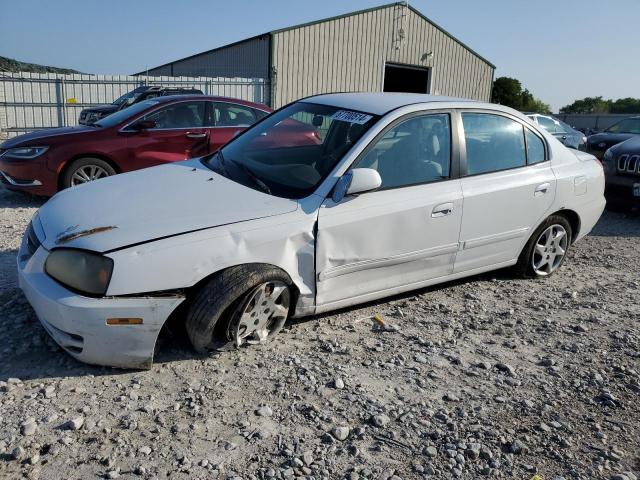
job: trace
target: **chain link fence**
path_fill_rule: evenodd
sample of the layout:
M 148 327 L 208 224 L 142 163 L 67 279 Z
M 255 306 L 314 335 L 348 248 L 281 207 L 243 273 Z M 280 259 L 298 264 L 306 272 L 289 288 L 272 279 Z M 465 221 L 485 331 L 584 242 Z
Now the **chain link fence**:
M 207 95 L 231 97 L 261 103 L 269 104 L 269 82 L 262 78 L 159 77 L 96 75 L 75 74 L 69 75 L 28 73 L 10 73 L 0 72 L 0 140 L 41 129 L 72 126 L 77 125 L 79 114 L 86 107 L 111 103 L 117 98 L 139 86 L 146 85 L 174 87 L 191 87 L 201 90 Z

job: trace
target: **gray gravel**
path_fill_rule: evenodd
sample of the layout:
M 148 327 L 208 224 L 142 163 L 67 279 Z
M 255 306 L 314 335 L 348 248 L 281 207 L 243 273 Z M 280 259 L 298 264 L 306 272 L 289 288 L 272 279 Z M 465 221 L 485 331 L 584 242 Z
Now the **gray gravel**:
M 193 353 L 181 332 L 162 338 L 153 369 L 147 372 L 113 370 L 81 364 L 62 352 L 47 336 L 15 284 L 14 260 L 19 239 L 38 202 L 0 189 L 0 478 L 128 478 L 347 479 L 479 478 L 532 479 L 637 479 L 640 475 L 640 218 L 607 212 L 591 235 L 576 245 L 561 271 L 546 281 L 514 280 L 504 271 L 425 289 L 403 296 L 290 324 L 271 344 L 205 357 Z M 384 324 L 371 318 L 378 313 Z

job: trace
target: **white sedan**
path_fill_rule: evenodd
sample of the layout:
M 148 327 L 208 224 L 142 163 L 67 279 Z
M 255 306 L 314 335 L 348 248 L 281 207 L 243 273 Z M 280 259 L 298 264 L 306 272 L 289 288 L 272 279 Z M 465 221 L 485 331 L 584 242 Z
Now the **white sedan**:
M 241 347 L 270 340 L 289 318 L 311 315 L 511 265 L 521 277 L 546 277 L 558 270 L 572 244 L 590 232 L 605 206 L 603 167 L 593 156 L 564 147 L 558 140 L 517 112 L 498 105 L 424 95 L 355 93 L 322 95 L 300 100 L 271 114 L 212 155 L 108 178 L 58 193 L 39 210 L 25 234 L 18 258 L 19 283 L 45 329 L 64 350 L 83 362 L 121 367 L 150 368 L 159 331 L 168 319 L 183 322 L 195 350 L 206 351 L 223 343 Z

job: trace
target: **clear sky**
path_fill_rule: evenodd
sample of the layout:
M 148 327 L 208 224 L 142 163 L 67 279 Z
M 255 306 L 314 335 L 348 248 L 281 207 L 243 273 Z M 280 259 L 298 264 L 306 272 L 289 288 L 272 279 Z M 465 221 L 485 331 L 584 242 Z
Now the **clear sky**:
M 87 73 L 128 74 L 274 29 L 383 4 L 386 0 L 233 0 L 0 0 L 0 55 L 31 62 L 76 69 Z M 640 97 L 640 0 L 412 0 L 410 4 L 496 65 L 496 76 L 511 76 L 519 79 L 533 94 L 552 106 L 554 110 L 578 98 L 601 95 L 607 98 Z

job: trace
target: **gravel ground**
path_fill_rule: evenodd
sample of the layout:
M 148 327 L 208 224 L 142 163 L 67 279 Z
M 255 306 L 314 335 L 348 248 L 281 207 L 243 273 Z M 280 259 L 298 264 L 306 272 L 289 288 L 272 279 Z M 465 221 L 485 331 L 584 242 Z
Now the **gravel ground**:
M 272 344 L 204 357 L 192 353 L 183 335 L 162 338 L 152 371 L 123 371 L 84 365 L 70 358 L 49 339 L 15 285 L 14 260 L 19 238 L 39 202 L 0 190 L 0 359 L 0 478 L 257 478 L 398 479 L 429 478 L 589 479 L 634 480 L 640 475 L 640 217 L 606 213 L 592 234 L 575 246 L 561 271 L 546 281 L 518 281 L 503 271 L 421 290 L 410 294 L 290 324 Z

